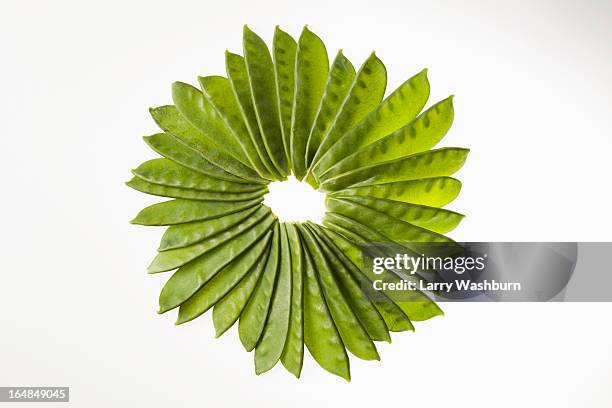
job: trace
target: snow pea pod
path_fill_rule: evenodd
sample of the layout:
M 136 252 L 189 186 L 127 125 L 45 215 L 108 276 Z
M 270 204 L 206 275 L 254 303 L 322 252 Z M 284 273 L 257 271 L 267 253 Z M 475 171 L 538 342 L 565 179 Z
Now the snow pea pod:
M 163 313 L 178 306 L 186 301 L 214 276 L 228 264 L 243 253 L 262 237 L 276 222 L 275 218 L 267 217 L 264 221 L 230 241 L 226 242 L 178 269 L 169 279 L 162 289 L 159 300 L 160 308 L 159 313 Z
M 330 196 L 339 197 L 365 196 L 417 204 L 426 205 L 434 207 L 442 207 L 450 203 L 458 196 L 462 185 L 460 181 L 451 177 L 434 177 L 414 180 L 394 182 L 358 187 L 350 188 L 330 193 Z
M 171 225 L 216 218 L 234 213 L 249 208 L 259 205 L 263 199 L 258 198 L 253 200 L 242 202 L 201 201 L 176 199 L 155 204 L 147 207 L 140 211 L 136 217 L 130 223 L 135 224 L 153 226 L 158 226 Z
M 281 356 L 281 361 L 285 368 L 299 378 L 303 363 L 304 346 L 303 329 L 303 274 L 304 265 L 302 245 L 299 234 L 295 225 L 291 223 L 285 223 L 290 246 L 291 256 L 292 285 L 291 302 L 291 314 L 289 322 L 289 329 L 284 349 Z
M 360 358 L 366 360 L 380 360 L 375 346 L 368 334 L 351 308 L 332 273 L 329 261 L 321 249 L 310 229 L 300 225 L 300 231 L 317 270 L 322 292 L 331 316 L 337 328 L 344 345 L 351 353 Z
M 236 225 L 225 231 L 209 238 L 186 247 L 178 248 L 160 252 L 156 256 L 147 269 L 148 273 L 155 273 L 168 271 L 184 265 L 210 251 L 231 240 L 244 235 L 248 232 L 252 235 L 260 235 L 272 225 L 276 218 L 267 207 L 261 206 L 251 218 L 244 222 Z
M 355 169 L 407 156 L 428 150 L 437 144 L 446 134 L 453 122 L 453 113 L 452 96 L 433 106 L 407 125 L 392 133 L 368 145 L 343 159 L 323 173 L 319 175 L 319 180 L 325 180 L 336 175 Z
M 317 174 L 322 174 L 339 160 L 389 134 L 413 120 L 425 105 L 428 99 L 430 89 L 426 69 L 406 81 L 393 92 L 379 105 L 372 111 L 355 127 L 342 137 L 342 143 L 337 143 L 328 150 L 322 154 L 321 158 L 313 170 Z
M 255 351 L 255 370 L 258 375 L 269 370 L 274 367 L 281 357 L 287 337 L 289 328 L 291 312 L 292 274 L 291 267 L 292 263 L 287 231 L 284 223 L 280 225 L 280 260 L 279 269 L 269 314 L 261 339 L 257 345 Z
M 285 153 L 288 158 L 290 157 L 290 138 L 295 86 L 295 64 L 297 48 L 297 43 L 290 35 L 276 26 L 273 42 L 273 58 L 276 80 L 278 106 Z
M 321 39 L 305 26 L 298 41 L 295 71 L 295 91 L 291 130 L 290 156 L 292 161 L 294 176 L 300 181 L 305 175 L 307 170 L 305 160 L 306 150 L 310 134 L 325 87 L 329 69 L 329 60 L 325 46 Z
M 322 191 L 337 191 L 349 187 L 358 187 L 368 185 L 419 179 L 427 177 L 436 177 L 452 175 L 462 167 L 467 157 L 469 149 L 459 148 L 441 148 L 382 163 L 364 167 L 338 175 L 323 182 L 320 187 Z
M 235 286 L 255 265 L 268 246 L 271 233 L 269 230 L 265 235 L 243 254 L 233 260 L 220 271 L 216 274 L 186 301 L 180 305 L 176 324 L 182 324 L 194 319 L 207 311 Z
M 263 274 L 247 304 L 241 314 L 239 324 L 239 337 L 243 345 L 248 352 L 252 351 L 259 341 L 263 332 L 267 319 L 278 271 L 280 252 L 280 227 L 277 223 L 274 230 L 270 251 Z
M 285 153 L 276 97 L 276 82 L 273 62 L 265 42 L 245 25 L 243 35 L 243 43 L 245 60 L 253 102 L 260 132 L 269 156 L 275 167 L 282 176 L 286 176 L 289 172 L 288 161 Z

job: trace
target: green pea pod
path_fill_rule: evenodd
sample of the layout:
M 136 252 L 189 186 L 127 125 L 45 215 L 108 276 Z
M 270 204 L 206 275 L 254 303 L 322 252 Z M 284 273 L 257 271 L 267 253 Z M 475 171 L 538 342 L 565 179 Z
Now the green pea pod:
M 451 177 L 433 177 L 428 178 L 379 184 L 345 189 L 337 192 L 332 192 L 329 196 L 340 197 L 365 196 L 417 204 L 426 205 L 434 207 L 442 207 L 453 201 L 458 195 L 462 186 L 460 181 Z
M 311 162 L 315 155 L 324 137 L 338 113 L 344 100 L 347 96 L 356 74 L 355 70 L 351 62 L 339 51 L 333 63 L 326 82 L 325 90 L 318 109 L 316 118 L 311 129 L 306 150 L 306 167 L 310 167 Z
M 459 148 L 441 148 L 382 163 L 364 167 L 338 175 L 323 182 L 319 188 L 323 191 L 337 191 L 349 187 L 355 187 L 400 181 L 413 180 L 429 177 L 449 176 L 459 170 L 466 160 L 469 149 Z
M 256 286 L 261 276 L 268 259 L 270 251 L 270 246 L 269 244 L 265 252 L 259 259 L 256 266 L 226 295 L 220 301 L 215 304 L 213 311 L 213 320 L 217 337 L 219 337 L 231 327 L 237 320 L 251 297 Z
M 304 342 L 313 357 L 322 368 L 349 381 L 350 381 L 350 362 L 342 340 L 327 305 L 317 277 L 309 250 L 304 246 L 304 258 L 305 262 L 304 277 L 304 298 L 303 302 L 304 318 Z
M 243 221 L 254 214 L 260 206 L 256 206 L 238 212 L 217 218 L 201 221 L 196 221 L 183 224 L 173 225 L 167 228 L 161 240 L 158 250 L 159 252 L 188 246 L 213 236 Z
M 283 141 L 286 157 L 290 158 L 290 146 L 291 126 L 295 87 L 295 65 L 297 46 L 296 41 L 287 33 L 276 26 L 273 42 L 273 58 L 276 78 L 278 106 L 280 118 Z
M 151 183 L 138 177 L 134 177 L 125 184 L 138 191 L 149 194 L 163 197 L 207 201 L 221 201 L 236 202 L 250 200 L 257 197 L 261 197 L 267 192 L 267 188 L 263 188 L 258 191 L 242 193 L 230 193 L 205 191 L 186 188 L 172 187 Z
M 406 81 L 392 93 L 379 105 L 372 111 L 355 127 L 342 137 L 342 143 L 337 143 L 328 150 L 323 153 L 314 171 L 318 174 L 322 174 L 339 160 L 389 134 L 413 120 L 425 105 L 428 99 L 430 89 L 427 77 L 427 70 L 424 70 Z
M 245 202 L 201 201 L 177 199 L 159 203 L 149 206 L 140 211 L 136 217 L 130 223 L 135 224 L 153 226 L 159 226 L 179 224 L 195 221 L 199 221 L 216 218 L 234 213 L 249 208 L 259 205 L 263 199 L 259 198 Z
M 305 225 L 310 229 L 320 248 L 325 256 L 334 275 L 340 283 L 341 288 L 348 303 L 370 338 L 376 341 L 385 341 L 390 342 L 390 337 L 383 319 L 369 299 L 365 295 L 356 279 L 350 273 L 334 251 L 332 251 L 320 228 L 311 222 Z
M 161 133 L 143 137 L 144 141 L 156 152 L 162 156 L 174 162 L 200 173 L 217 179 L 239 183 L 248 183 L 248 181 L 225 171 L 208 160 L 199 152 L 176 137 L 168 133 Z
M 171 276 L 162 289 L 159 300 L 160 308 L 159 313 L 163 313 L 180 305 L 192 296 L 215 275 L 234 259 L 238 257 L 254 244 L 260 240 L 276 221 L 274 218 L 269 217 L 255 227 L 250 229 L 232 240 L 217 247 L 180 268 Z
M 281 357 L 288 334 L 291 311 L 292 277 L 291 265 L 292 265 L 290 248 L 286 229 L 284 224 L 280 224 L 280 261 L 279 270 L 269 314 L 261 339 L 257 345 L 255 351 L 255 370 L 258 375 L 269 370 L 274 367 Z
M 355 169 L 407 156 L 428 150 L 434 146 L 444 137 L 451 126 L 453 119 L 453 113 L 452 96 L 433 106 L 409 124 L 348 156 L 319 176 L 319 180 L 325 180 L 336 175 Z
M 271 174 L 275 175 L 275 179 L 280 180 L 284 177 L 277 171 L 268 154 L 260 131 L 254 106 L 250 86 L 245 60 L 242 56 L 226 51 L 226 68 L 228 77 L 241 114 L 245 125 L 261 161 L 266 167 Z
M 255 265 L 268 246 L 271 232 L 270 231 L 245 252 L 235 259 L 216 274 L 186 301 L 180 305 L 176 324 L 183 324 L 196 318 L 207 311 L 235 286 Z
M 248 181 L 265 184 L 267 180 L 263 179 L 252 169 L 235 158 L 220 147 L 218 142 L 202 132 L 185 119 L 175 106 L 162 106 L 149 110 L 152 116 L 161 129 L 177 138 L 191 149 L 197 152 L 213 164 L 230 173 Z
M 303 329 L 303 281 L 304 265 L 302 244 L 299 234 L 295 225 L 291 223 L 285 224 L 289 241 L 291 254 L 292 287 L 291 300 L 291 314 L 289 322 L 289 329 L 283 352 L 281 356 L 281 361 L 285 368 L 299 378 L 300 376 L 303 363 L 304 346 Z
M 264 144 L 271 160 L 275 167 L 282 176 L 286 176 L 289 172 L 288 161 L 284 150 L 280 119 L 276 98 L 276 83 L 273 62 L 265 42 L 245 25 L 243 35 L 243 42 L 245 59 L 252 97 L 260 132 L 263 137 Z
M 305 227 L 301 226 L 300 231 L 306 245 L 316 267 L 322 291 L 330 313 L 346 349 L 359 358 L 366 360 L 380 360 L 375 346 L 368 334 L 351 308 L 332 273 L 329 262 L 316 241 L 311 231 Z
M 465 216 L 455 212 L 438 208 L 383 199 L 368 197 L 353 196 L 344 198 L 342 200 L 356 203 L 386 214 L 391 217 L 393 217 L 417 226 L 440 234 L 444 234 L 454 229 L 461 221 Z
M 349 92 L 344 100 L 340 109 L 327 132 L 326 132 L 318 149 L 312 160 L 312 167 L 316 168 L 317 163 L 324 153 L 332 147 L 337 141 L 357 124 L 369 113 L 379 105 L 384 95 L 386 84 L 386 70 L 384 65 L 373 52 L 362 66 L 354 79 Z
M 243 345 L 248 352 L 252 351 L 259 341 L 263 332 L 267 319 L 279 268 L 280 246 L 280 226 L 276 225 L 274 231 L 270 251 L 263 274 L 240 317 L 239 326 L 239 337 Z
M 260 235 L 267 230 L 276 218 L 266 206 L 261 206 L 254 215 L 244 222 L 236 225 L 223 232 L 189 246 L 160 252 L 156 256 L 147 269 L 148 273 L 156 273 L 168 271 L 184 265 L 208 252 L 237 237 L 244 235 L 246 231 L 253 229 L 252 235 Z
M 252 168 L 254 168 L 261 177 L 270 180 L 277 180 L 277 175 L 269 171 L 265 164 L 261 159 L 247 128 L 239 108 L 230 83 L 228 79 L 220 76 L 198 77 L 204 95 L 218 114 L 228 130 L 234 137 L 247 157 Z
M 305 26 L 298 41 L 295 72 L 295 97 L 291 128 L 291 139 L 290 148 L 293 172 L 296 178 L 300 180 L 306 175 L 307 169 L 305 161 L 308 141 L 324 91 L 329 69 L 329 61 L 326 49 L 321 39 Z

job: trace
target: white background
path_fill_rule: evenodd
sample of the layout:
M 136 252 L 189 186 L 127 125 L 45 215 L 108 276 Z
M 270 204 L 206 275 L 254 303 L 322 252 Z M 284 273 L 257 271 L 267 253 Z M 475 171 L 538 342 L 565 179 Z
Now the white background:
M 353 360 L 351 384 L 319 370 L 309 355 L 299 382 L 280 367 L 258 378 L 253 372 L 252 355 L 243 351 L 234 329 L 216 341 L 209 314 L 185 326 L 173 327 L 174 315 L 155 315 L 157 294 L 167 276 L 149 276 L 144 272 L 162 231 L 127 224 L 139 209 L 156 200 L 124 187 L 131 168 L 154 155 L 139 137 L 157 131 L 146 108 L 170 102 L 170 85 L 175 79 L 195 83 L 197 74 L 223 74 L 223 50 L 240 51 L 242 24 L 247 23 L 270 42 L 276 23 L 296 36 L 305 22 L 326 41 L 331 55 L 340 47 L 358 65 L 373 49 L 389 68 L 389 88 L 428 66 L 433 102 L 455 93 L 456 121 L 444 144 L 471 147 L 468 163 L 457 175 L 465 182 L 461 197 L 450 207 L 469 215 L 452 236 L 458 240 L 612 240 L 611 198 L 612 8 L 611 1 L 330 1 L 199 1 L 188 2 L 126 1 L 3 1 L 0 7 L 1 214 L 0 329 L 0 386 L 70 385 L 73 407 L 143 406 L 153 407 L 214 406 L 447 406 L 468 407 L 565 406 L 612 407 L 612 333 L 610 304 L 480 304 L 445 305 L 446 315 L 418 325 L 415 333 L 395 334 L 392 345 L 381 345 L 381 363 Z

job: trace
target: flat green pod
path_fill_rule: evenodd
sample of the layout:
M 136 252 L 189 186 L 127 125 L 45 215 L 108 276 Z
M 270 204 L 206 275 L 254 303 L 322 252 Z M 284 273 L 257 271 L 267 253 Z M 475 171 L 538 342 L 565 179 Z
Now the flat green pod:
M 275 218 L 268 218 L 261 223 L 238 236 L 234 239 L 223 244 L 181 267 L 171 276 L 162 289 L 159 300 L 159 313 L 164 313 L 184 303 L 215 275 L 234 259 L 238 257 L 262 237 L 276 222 Z
M 286 157 L 290 159 L 290 148 L 291 126 L 295 88 L 295 65 L 297 50 L 297 43 L 290 35 L 276 26 L 273 41 L 273 59 L 275 71 L 278 106 L 279 113 L 284 146 Z
M 177 199 L 154 204 L 143 209 L 138 214 L 131 222 L 133 224 L 153 226 L 161 226 L 179 224 L 216 218 L 234 213 L 249 208 L 259 205 L 263 199 L 258 198 L 244 202 L 202 201 Z
M 337 192 L 329 193 L 333 197 L 346 197 L 359 196 L 372 197 L 397 201 L 431 206 L 434 207 L 442 207 L 450 203 L 458 196 L 462 185 L 460 181 L 451 177 L 433 177 L 414 180 L 384 183 L 344 189 Z
M 452 96 L 431 107 L 409 124 L 390 134 L 366 146 L 343 159 L 319 176 L 319 180 L 325 180 L 336 175 L 355 169 L 423 152 L 432 148 L 446 135 L 453 122 L 453 113 Z
M 182 324 L 191 321 L 207 311 L 237 285 L 240 281 L 256 264 L 268 246 L 272 232 L 268 231 L 260 240 L 256 242 L 244 253 L 234 259 L 200 288 L 186 301 L 180 305 L 176 324 Z
M 276 101 L 276 82 L 273 62 L 265 42 L 245 25 L 243 33 L 243 40 L 244 54 L 254 108 L 264 144 L 271 160 L 275 167 L 282 176 L 289 174 L 288 160 L 285 152 L 282 133 L 280 124 L 278 107 Z
M 324 92 L 329 70 L 329 61 L 326 48 L 320 38 L 305 26 L 298 41 L 295 72 L 295 93 L 291 129 L 290 155 L 292 162 L 292 168 L 295 176 L 299 181 L 306 175 L 307 169 L 305 161 L 307 144 L 314 121 Z
M 441 148 L 382 163 L 364 167 L 344 173 L 323 182 L 319 188 L 323 191 L 336 191 L 351 187 L 357 187 L 369 185 L 420 179 L 427 177 L 433 177 L 450 176 L 460 169 L 466 160 L 469 149 L 459 148 Z

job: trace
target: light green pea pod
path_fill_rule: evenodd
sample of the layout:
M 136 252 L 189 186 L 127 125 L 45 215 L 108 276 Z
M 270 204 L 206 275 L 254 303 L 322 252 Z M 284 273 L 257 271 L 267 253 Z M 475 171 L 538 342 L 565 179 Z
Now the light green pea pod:
M 338 175 L 325 181 L 320 187 L 323 192 L 336 191 L 351 187 L 355 187 L 400 181 L 413 180 L 430 177 L 450 176 L 461 168 L 466 160 L 469 149 L 459 148 L 441 148 L 382 163 L 364 167 Z
M 308 140 L 306 155 L 306 167 L 310 166 L 311 162 L 323 139 L 330 127 L 350 89 L 356 74 L 355 70 L 351 62 L 339 51 L 333 63 L 326 82 L 325 90 L 320 103 Z
M 349 381 L 350 381 L 350 363 L 342 340 L 327 305 L 317 277 L 309 250 L 304 246 L 304 258 L 305 262 L 304 277 L 304 298 L 303 302 L 304 318 L 304 342 L 313 357 L 322 368 Z
M 169 105 L 150 109 L 150 113 L 160 128 L 166 132 L 174 136 L 190 148 L 200 154 L 207 160 L 224 170 L 232 174 L 251 182 L 260 183 L 264 184 L 269 182 L 261 178 L 253 169 L 236 159 L 223 148 L 219 146 L 218 142 L 200 131 L 184 118 L 175 106 Z
M 338 140 L 355 126 L 369 113 L 379 105 L 383 98 L 386 86 L 386 70 L 384 65 L 373 52 L 362 66 L 354 79 L 349 92 L 344 100 L 340 109 L 330 127 L 324 136 L 322 141 L 312 161 L 312 169 L 316 168 L 317 163 L 324 153 L 332 147 Z
M 226 69 L 229 80 L 241 114 L 245 125 L 261 161 L 265 166 L 268 172 L 275 175 L 275 179 L 280 180 L 284 178 L 275 167 L 270 158 L 266 149 L 262 136 L 260 132 L 256 113 L 255 112 L 245 60 L 242 56 L 226 51 Z
M 352 196 L 354 197 L 341 198 L 345 201 L 356 203 L 386 214 L 391 217 L 393 217 L 417 226 L 440 234 L 444 234 L 454 229 L 461 221 L 465 216 L 456 212 L 437 208 L 414 204 L 404 203 L 390 200 L 367 197 Z
M 270 251 L 270 245 L 268 245 L 266 251 L 259 259 L 256 266 L 254 266 L 252 271 L 245 276 L 237 285 L 214 306 L 213 313 L 213 320 L 217 337 L 219 337 L 229 329 L 238 319 L 244 308 L 251 297 L 254 290 L 261 276 L 268 259 Z
M 453 113 L 452 96 L 433 106 L 409 124 L 348 156 L 319 176 L 319 180 L 325 180 L 336 175 L 355 169 L 399 158 L 426 151 L 433 147 L 445 136 L 453 121 Z
M 217 247 L 180 268 L 171 276 L 162 289 L 159 300 L 160 309 L 158 313 L 163 313 L 180 305 L 192 296 L 215 275 L 234 259 L 238 257 L 266 234 L 273 224 L 277 223 L 274 218 L 268 217 L 256 226 L 231 240 Z
M 279 270 L 269 314 L 261 339 L 257 345 L 255 351 L 255 370 L 257 375 L 267 371 L 274 367 L 281 357 L 288 334 L 291 312 L 292 276 L 291 265 L 292 267 L 291 254 L 287 233 L 284 223 L 280 225 L 280 261 Z
M 258 206 L 263 199 L 259 198 L 245 202 L 234 202 L 182 200 L 181 199 L 166 201 L 149 206 L 140 211 L 136 217 L 130 223 L 135 224 L 153 226 L 159 226 L 179 224 L 195 221 L 199 221 L 216 218 L 231 214 L 251 207 Z
M 341 290 L 331 270 L 329 262 L 320 247 L 312 233 L 308 228 L 301 226 L 300 231 L 310 254 L 317 269 L 319 280 L 325 300 L 332 318 L 337 328 L 344 345 L 351 353 L 360 358 L 366 360 L 380 360 L 375 346 L 368 334 L 351 308 L 347 300 Z
M 320 248 L 325 256 L 334 275 L 340 283 L 348 303 L 370 338 L 376 341 L 384 341 L 389 342 L 391 340 L 384 321 L 370 300 L 366 297 L 357 280 L 351 274 L 334 251 L 332 251 L 321 229 L 311 222 L 305 225 L 310 229 Z
M 277 176 L 269 171 L 261 159 L 246 126 L 239 107 L 233 92 L 232 87 L 228 79 L 220 76 L 198 77 L 204 95 L 216 111 L 227 128 L 227 131 L 232 134 L 242 149 L 250 164 L 257 172 L 261 177 L 270 180 L 276 180 Z
M 303 329 L 303 281 L 304 265 L 302 245 L 299 234 L 295 225 L 291 223 L 285 223 L 290 246 L 291 256 L 292 285 L 291 302 L 291 314 L 289 322 L 289 329 L 283 352 L 281 357 L 281 361 L 285 368 L 299 378 L 300 376 L 303 363 L 304 346 Z
M 279 268 L 280 246 L 280 227 L 277 223 L 274 230 L 270 251 L 263 274 L 256 287 L 246 306 L 241 314 L 239 324 L 239 337 L 243 345 L 248 352 L 252 351 L 259 341 L 263 332 L 267 319 Z
M 188 246 L 220 233 L 241 222 L 255 213 L 260 206 L 256 206 L 238 212 L 210 220 L 198 221 L 169 226 L 162 237 L 158 251 L 164 251 Z
M 276 96 L 276 82 L 273 62 L 265 42 L 245 25 L 243 35 L 244 54 L 253 102 L 260 132 L 270 159 L 280 174 L 286 176 L 289 172 L 288 161 L 285 153 Z
M 418 74 L 407 80 L 393 92 L 379 105 L 372 111 L 355 127 L 342 137 L 342 143 L 337 143 L 324 153 L 314 169 L 316 174 L 322 174 L 330 167 L 341 159 L 358 150 L 393 132 L 413 120 L 425 105 L 428 99 L 430 89 L 427 77 L 427 70 L 423 70 Z
M 222 180 L 230 181 L 238 183 L 249 183 L 244 179 L 227 172 L 206 159 L 202 154 L 176 137 L 168 133 L 161 133 L 143 137 L 144 141 L 156 152 L 162 156 L 172 161 L 202 174 Z
M 337 192 L 332 192 L 329 196 L 340 197 L 365 196 L 417 204 L 426 205 L 434 207 L 442 207 L 450 203 L 458 196 L 462 185 L 460 181 L 451 177 L 433 177 L 428 178 L 379 184 L 345 189 Z
M 276 78 L 278 106 L 280 118 L 283 141 L 286 157 L 290 159 L 290 146 L 291 126 L 295 87 L 295 64 L 297 48 L 296 41 L 287 33 L 276 26 L 273 42 L 273 58 Z M 289 166 L 291 164 L 289 159 Z
M 216 274 L 185 302 L 180 305 L 176 324 L 182 324 L 192 320 L 203 314 L 208 310 L 239 283 L 242 278 L 253 268 L 268 246 L 271 234 L 270 230 L 269 232 L 244 253 L 238 257 Z
M 261 206 L 251 218 L 207 239 L 185 247 L 159 252 L 147 269 L 148 273 L 156 273 L 168 271 L 184 265 L 208 252 L 233 239 L 238 236 L 244 235 L 245 231 L 249 231 L 252 227 L 256 230 L 251 234 L 259 235 L 269 227 L 274 221 L 275 217 L 266 206 Z
M 295 177 L 300 180 L 306 175 L 307 169 L 305 161 L 308 141 L 310 134 L 324 91 L 329 69 L 329 60 L 325 46 L 321 39 L 305 26 L 298 41 L 296 61 L 295 93 L 294 108 L 292 118 L 290 152 Z

